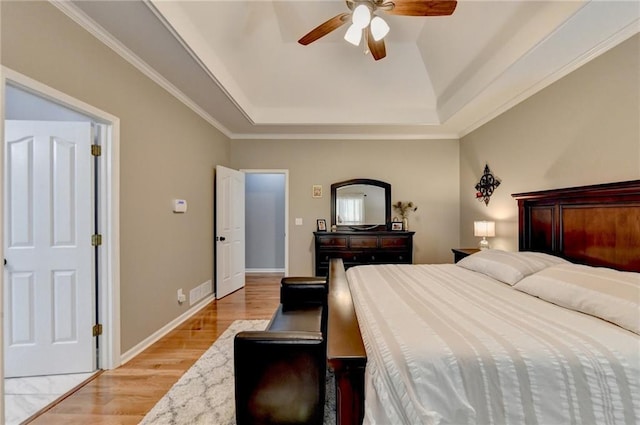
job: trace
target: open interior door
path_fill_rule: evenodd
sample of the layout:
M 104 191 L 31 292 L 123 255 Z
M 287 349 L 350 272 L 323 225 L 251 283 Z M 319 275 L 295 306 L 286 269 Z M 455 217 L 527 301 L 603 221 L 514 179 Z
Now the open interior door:
M 216 284 L 215 292 L 217 300 L 243 287 L 245 283 L 245 176 L 242 172 L 217 165 L 216 170 L 216 187 L 215 230 Z
M 95 296 L 94 287 L 93 248 L 91 244 L 93 208 L 91 141 L 91 124 L 87 122 L 9 121 L 5 121 L 5 199 L 4 249 L 5 255 L 4 280 L 4 333 L 5 377 L 44 375 L 95 371 L 96 366 L 95 353 L 96 346 L 93 334 Z

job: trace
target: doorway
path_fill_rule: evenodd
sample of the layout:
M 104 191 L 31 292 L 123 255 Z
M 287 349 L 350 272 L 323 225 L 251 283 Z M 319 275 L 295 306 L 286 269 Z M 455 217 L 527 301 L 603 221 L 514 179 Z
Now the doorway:
M 29 121 L 49 121 L 54 127 L 74 121 L 81 127 L 90 128 L 89 137 L 89 164 L 84 166 L 89 170 L 88 187 L 77 193 L 63 184 L 55 197 L 50 197 L 53 203 L 64 201 L 67 206 L 76 204 L 81 196 L 87 204 L 82 208 L 83 216 L 88 211 L 82 232 L 89 229 L 89 235 L 76 235 L 77 229 L 66 228 L 66 233 L 57 233 L 57 244 L 62 247 L 72 246 L 71 239 L 90 241 L 81 261 L 83 271 L 76 275 L 72 267 L 64 266 L 58 268 L 59 273 L 53 273 L 59 280 L 53 285 L 62 291 L 55 294 L 58 302 L 66 297 L 67 304 L 79 296 L 78 301 L 89 306 L 85 311 L 81 322 L 69 312 L 64 301 L 57 309 L 60 328 L 53 327 L 57 338 L 74 340 L 74 332 L 87 334 L 91 345 L 80 356 L 85 364 L 82 369 L 90 374 L 100 369 L 112 369 L 120 365 L 119 323 L 118 226 L 118 168 L 119 122 L 117 118 L 3 66 L 1 74 L 0 102 L 4 105 L 1 118 L 7 135 L 16 122 L 20 126 Z M 29 282 L 29 273 L 13 273 L 20 268 L 17 261 L 12 273 L 10 260 L 0 280 L 0 300 L 6 308 L 17 299 L 15 306 L 34 309 L 38 306 L 30 300 L 29 289 L 16 297 L 17 277 Z M 27 178 L 13 188 L 15 195 L 21 188 L 33 186 L 28 173 L 20 171 L 12 175 L 6 165 L 14 153 L 14 160 L 23 153 L 30 153 L 36 139 L 31 142 L 15 143 L 13 152 L 3 149 L 0 177 L 4 188 L 12 181 L 18 181 L 17 174 Z M 8 226 L 15 204 L 22 202 L 21 207 L 34 210 L 29 196 L 7 197 L 3 201 L 3 223 L 2 244 L 4 257 L 10 256 L 12 230 Z M 7 376 L 4 366 L 9 365 L 11 356 L 7 354 L 9 348 L 6 343 L 7 338 L 30 336 L 25 326 L 13 324 L 7 315 L 0 319 L 3 377 Z M 66 168 L 70 179 L 86 178 L 83 171 L 76 175 L 76 168 L 68 166 L 82 148 L 63 138 L 60 149 L 61 168 Z M 46 215 L 46 221 L 51 222 L 51 217 L 63 218 L 66 210 L 66 224 L 79 218 L 62 205 L 54 205 L 50 214 L 42 214 L 41 209 L 31 213 L 36 220 L 38 215 Z M 1 409 L 17 403 L 4 403 L 12 386 L 5 386 L 0 398 L 0 410 L 10 422 L 23 422 L 12 411 Z M 78 384 L 77 377 L 82 381 L 88 377 L 84 374 L 66 375 L 65 381 L 72 387 Z M 41 376 L 49 372 L 59 374 L 65 370 L 50 370 L 46 368 L 33 372 Z M 23 230 L 22 237 L 33 231 L 24 232 L 26 220 L 16 225 Z M 75 329 L 76 323 L 82 323 L 83 329 Z M 34 374 L 20 370 L 17 375 Z M 97 238 L 91 235 L 101 235 L 102 245 Z M 99 332 L 98 324 L 102 325 L 104 333 Z M 91 144 L 101 146 L 93 151 Z M 80 279 L 85 283 L 81 292 Z M 38 166 L 32 159 L 28 164 Z M 48 145 L 55 145 L 50 137 Z M 44 255 L 47 260 L 55 255 Z M 13 133 L 13 139 L 22 140 Z M 36 189 L 30 198 L 37 196 Z M 39 379 L 47 383 L 51 379 Z M 83 328 L 87 321 L 89 328 Z
M 281 273 L 288 274 L 288 170 L 242 170 L 246 175 L 245 195 L 246 261 L 246 273 Z

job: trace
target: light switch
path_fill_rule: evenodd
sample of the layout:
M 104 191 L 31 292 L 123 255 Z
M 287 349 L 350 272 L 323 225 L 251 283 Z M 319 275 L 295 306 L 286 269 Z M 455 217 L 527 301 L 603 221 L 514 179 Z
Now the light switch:
M 300 226 L 304 225 L 303 224 L 303 219 L 301 218 L 295 218 L 295 225 Z

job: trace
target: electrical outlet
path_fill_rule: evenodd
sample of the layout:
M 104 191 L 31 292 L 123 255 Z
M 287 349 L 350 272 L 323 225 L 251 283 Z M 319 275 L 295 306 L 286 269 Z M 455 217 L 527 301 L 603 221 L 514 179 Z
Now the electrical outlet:
M 185 302 L 186 300 L 186 296 L 183 292 L 182 288 L 179 288 L 177 292 L 177 299 L 179 304 L 181 304 Z

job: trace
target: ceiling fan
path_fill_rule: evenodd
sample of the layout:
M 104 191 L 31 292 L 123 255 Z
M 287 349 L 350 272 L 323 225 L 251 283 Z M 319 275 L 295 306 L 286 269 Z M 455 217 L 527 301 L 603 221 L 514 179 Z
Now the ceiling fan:
M 347 7 L 352 11 L 337 15 L 318 26 L 302 37 L 298 42 L 303 45 L 307 45 L 335 30 L 351 20 L 351 24 L 344 37 L 347 42 L 358 46 L 364 36 L 365 44 L 376 61 L 385 57 L 386 53 L 384 38 L 389 31 L 389 25 L 376 13 L 380 10 L 393 15 L 416 16 L 447 16 L 453 14 L 458 1 L 448 0 L 346 0 Z

